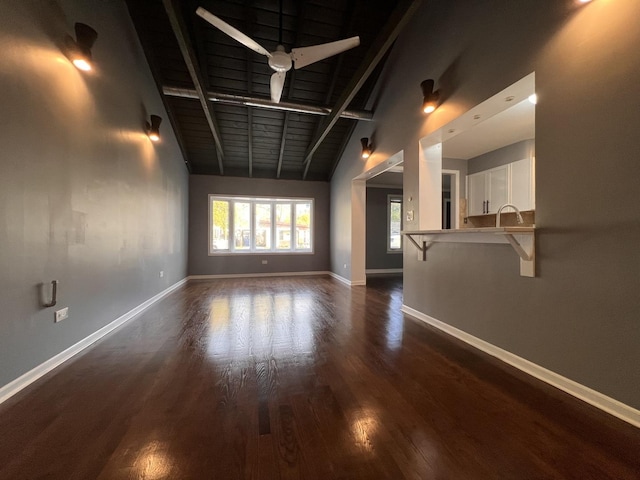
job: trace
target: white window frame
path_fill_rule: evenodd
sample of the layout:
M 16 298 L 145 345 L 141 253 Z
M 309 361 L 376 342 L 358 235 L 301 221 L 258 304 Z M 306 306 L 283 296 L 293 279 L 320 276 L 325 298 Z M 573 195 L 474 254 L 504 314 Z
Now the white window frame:
M 310 198 L 286 197 L 255 197 L 209 194 L 208 199 L 209 203 L 208 210 L 209 214 L 208 225 L 208 256 L 241 255 L 283 255 L 314 254 L 314 235 L 315 231 L 314 218 L 314 199 Z M 213 201 L 224 201 L 229 202 L 229 216 L 228 220 L 229 234 L 228 249 L 213 249 Z M 250 219 L 249 223 L 250 229 L 250 244 L 248 249 L 240 249 L 236 250 L 234 242 L 234 211 L 236 203 L 250 203 Z M 271 204 L 271 249 L 257 248 L 255 234 L 256 204 Z M 276 206 L 285 204 L 290 206 L 291 213 L 290 240 L 290 249 L 277 249 L 277 241 Z M 296 204 L 310 204 L 310 212 L 309 226 L 310 232 L 310 248 L 296 248 Z
M 396 194 L 387 194 L 387 217 L 386 236 L 387 252 L 388 254 L 399 253 L 403 253 L 403 239 L 401 234 L 400 237 L 400 248 L 391 248 L 391 203 L 400 203 L 401 211 L 401 231 L 402 229 L 402 219 L 404 209 L 403 204 L 403 196 Z

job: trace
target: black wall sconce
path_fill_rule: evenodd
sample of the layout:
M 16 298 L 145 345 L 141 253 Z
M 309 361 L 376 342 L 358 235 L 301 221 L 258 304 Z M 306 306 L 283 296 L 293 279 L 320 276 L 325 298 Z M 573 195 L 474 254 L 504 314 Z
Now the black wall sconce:
M 439 98 L 440 96 L 438 91 L 434 91 L 434 87 L 435 83 L 433 79 L 428 79 L 421 82 L 421 87 L 423 95 L 423 106 L 422 106 L 424 113 L 428 114 L 433 112 L 438 107 L 439 103 Z
M 160 141 L 160 136 L 159 127 L 162 121 L 162 117 L 155 115 L 150 115 L 150 124 L 148 121 L 146 124 L 148 137 L 154 142 Z
M 79 69 L 85 71 L 90 71 L 92 68 L 92 58 L 91 49 L 98 36 L 97 32 L 91 27 L 82 23 L 76 23 L 75 26 L 76 41 L 68 35 L 67 40 L 67 52 L 68 56 L 74 65 Z
M 373 149 L 372 145 L 370 143 L 369 145 L 369 140 L 366 136 L 360 139 L 362 146 L 362 151 L 361 155 L 363 159 L 365 159 L 369 158 L 372 153 Z

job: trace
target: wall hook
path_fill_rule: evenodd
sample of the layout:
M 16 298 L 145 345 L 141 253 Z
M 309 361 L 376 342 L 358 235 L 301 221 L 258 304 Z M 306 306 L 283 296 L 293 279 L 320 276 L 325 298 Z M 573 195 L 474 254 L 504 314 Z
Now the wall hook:
M 52 280 L 51 283 L 52 288 L 51 295 L 51 301 L 47 303 L 43 303 L 43 307 L 47 308 L 55 306 L 57 302 L 57 287 L 58 281 L 56 280 Z

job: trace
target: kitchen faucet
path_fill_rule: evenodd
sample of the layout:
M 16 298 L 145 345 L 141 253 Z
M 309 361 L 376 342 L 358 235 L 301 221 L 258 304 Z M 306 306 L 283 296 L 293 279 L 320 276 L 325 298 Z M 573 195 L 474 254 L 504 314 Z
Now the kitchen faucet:
M 519 210 L 515 205 L 511 204 L 503 204 L 498 210 L 496 216 L 496 228 L 500 227 L 500 223 L 501 213 L 504 208 L 510 207 L 514 209 L 516 213 L 517 219 L 517 223 L 523 225 L 524 221 Z

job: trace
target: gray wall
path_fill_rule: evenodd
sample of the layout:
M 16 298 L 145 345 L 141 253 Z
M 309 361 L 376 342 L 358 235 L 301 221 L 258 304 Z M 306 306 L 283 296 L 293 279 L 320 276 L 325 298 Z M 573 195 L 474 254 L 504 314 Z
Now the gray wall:
M 519 142 L 491 151 L 468 160 L 468 174 L 480 172 L 511 163 L 520 160 L 535 157 L 535 140 L 531 139 Z
M 187 171 L 168 122 L 162 125 L 163 142 L 153 146 L 143 131 L 144 111 L 167 116 L 122 1 L 75 1 L 3 0 L 0 4 L 0 156 L 0 387 L 79 341 L 186 276 Z M 100 34 L 93 51 L 96 68 L 91 74 L 82 74 L 69 63 L 58 47 L 77 21 L 92 25 Z M 38 284 L 59 279 L 58 307 L 45 309 L 40 306 Z M 54 309 L 69 306 L 69 318 L 54 325 Z
M 539 101 L 536 110 L 536 172 L 537 278 L 519 277 L 518 258 L 509 245 L 439 244 L 430 249 L 428 262 L 418 262 L 415 255 L 404 254 L 404 300 L 405 304 L 631 406 L 640 409 L 640 294 L 640 211 L 638 207 L 640 168 L 640 137 L 636 131 L 640 121 L 640 28 L 640 4 L 637 0 L 597 1 L 581 7 L 572 1 L 542 0 L 454 0 L 446 2 L 425 2 L 396 43 L 385 72 L 373 124 L 358 124 L 332 180 L 332 270 L 343 275 L 342 263 L 350 257 L 350 228 L 335 229 L 338 224 L 350 225 L 350 182 L 355 176 L 398 151 L 404 150 L 405 203 L 411 195 L 417 212 L 419 139 L 535 70 Z M 434 77 L 444 99 L 442 107 L 426 118 L 420 111 L 420 81 Z M 359 140 L 376 130 L 376 153 L 365 165 L 358 159 Z
M 256 179 L 199 175 L 191 175 L 190 180 L 189 209 L 189 275 L 214 275 L 291 272 L 329 271 L 329 184 L 325 182 L 317 182 L 286 180 Z M 284 197 L 314 198 L 314 225 L 313 254 L 258 254 L 208 255 L 208 194 Z M 261 264 L 262 260 L 267 260 L 267 265 Z
M 402 189 L 375 188 L 367 187 L 366 192 L 366 269 L 401 269 L 403 265 L 402 253 L 387 253 L 387 224 L 388 206 L 387 201 L 388 195 L 398 195 L 402 196 Z

